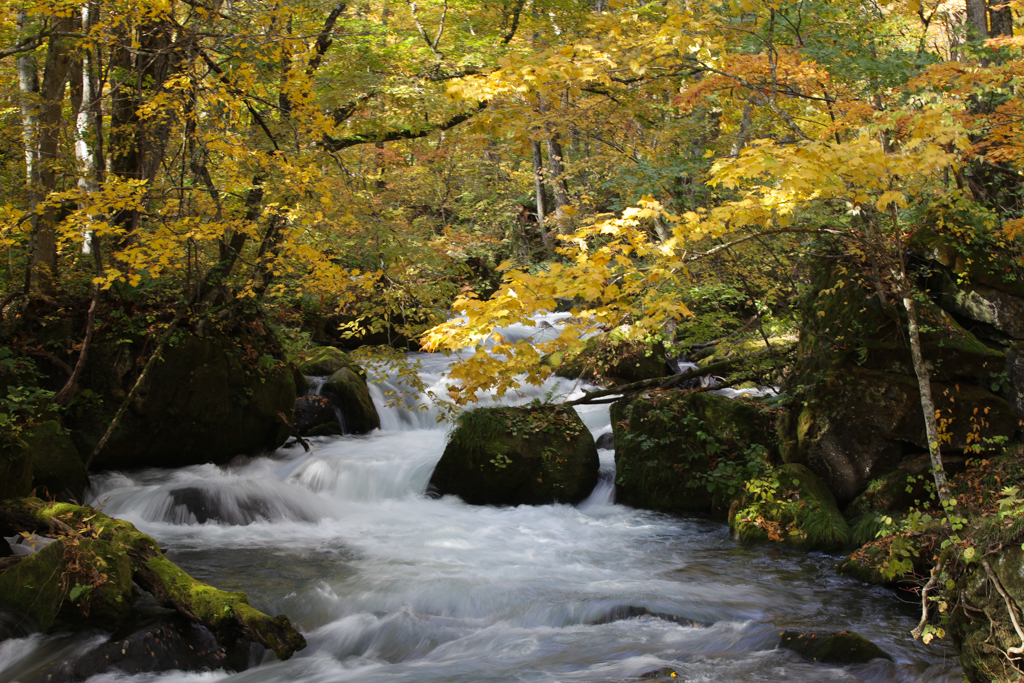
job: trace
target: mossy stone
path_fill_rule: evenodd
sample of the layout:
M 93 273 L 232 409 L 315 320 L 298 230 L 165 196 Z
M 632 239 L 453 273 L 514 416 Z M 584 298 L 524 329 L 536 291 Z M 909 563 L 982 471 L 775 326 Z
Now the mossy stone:
M 429 483 L 440 494 L 455 494 L 468 503 L 480 505 L 506 505 L 564 503 L 576 504 L 586 498 L 596 485 L 600 463 L 593 437 L 574 410 L 555 406 L 526 406 L 480 408 L 462 413 Z
M 54 497 L 59 500 L 81 500 L 85 490 L 89 484 L 88 473 L 80 456 L 69 436 L 57 421 L 48 421 L 25 430 L 21 435 L 31 451 L 33 484 L 41 496 Z
M 847 665 L 863 663 L 879 658 L 893 661 L 892 657 L 871 641 L 858 634 L 846 631 L 818 634 L 812 633 L 808 634 L 791 631 L 783 631 L 779 647 L 794 651 L 810 659 L 824 663 Z
M 202 334 L 183 330 L 164 350 L 162 361 L 157 363 L 102 452 L 91 463 L 94 469 L 126 469 L 144 467 L 177 467 L 208 462 L 225 463 L 240 454 L 257 453 L 275 449 L 291 434 L 279 414 L 291 422 L 295 401 L 295 384 L 290 367 L 275 359 L 270 345 L 262 355 L 256 345 L 265 341 L 255 337 L 231 336 L 217 332 Z M 80 453 L 91 453 L 138 376 L 140 359 L 148 358 L 149 348 L 109 337 L 95 341 L 83 383 L 98 395 L 98 400 L 87 401 L 80 410 L 70 412 L 65 422 Z
M 663 344 L 635 338 L 628 328 L 620 327 L 606 333 L 585 339 L 579 348 L 550 354 L 543 359 L 543 364 L 553 369 L 556 375 L 571 379 L 584 379 L 609 384 L 624 384 L 666 376 L 668 372 Z
M 132 566 L 128 557 L 117 545 L 105 541 L 80 538 L 73 540 L 63 538 L 55 541 L 36 553 L 28 556 L 0 575 L 0 601 L 6 608 L 28 617 L 43 631 L 50 632 L 58 630 L 97 627 L 113 630 L 129 616 L 132 602 Z
M 32 463 L 31 452 L 27 444 L 20 438 L 9 432 L 0 432 L 0 500 L 26 496 L 30 494 L 32 489 Z
M 726 512 L 730 499 L 720 491 L 710 491 L 702 477 L 718 466 L 741 462 L 754 446 L 764 454 L 774 453 L 775 447 L 770 422 L 756 406 L 745 401 L 702 392 L 669 391 L 665 392 L 649 392 L 614 403 L 611 408 L 617 477 L 616 497 L 618 502 L 635 507 L 671 512 Z
M 369 392 L 365 375 L 348 367 L 343 367 L 332 374 L 322 388 L 322 392 L 341 412 L 344 422 L 343 427 L 346 434 L 364 434 L 380 427 L 380 419 Z
M 329 376 L 344 368 L 351 370 L 354 374 L 363 374 L 362 369 L 343 351 L 337 348 L 329 346 L 322 346 L 303 352 L 297 368 L 304 376 Z
M 822 481 L 805 466 L 797 464 L 785 464 L 774 469 L 773 476 L 779 487 L 771 490 L 770 499 L 746 492 L 730 510 L 729 519 L 730 528 L 739 541 L 779 541 L 786 542 L 807 550 L 836 550 L 845 545 L 851 536 L 849 526 L 839 510 L 834 497 Z

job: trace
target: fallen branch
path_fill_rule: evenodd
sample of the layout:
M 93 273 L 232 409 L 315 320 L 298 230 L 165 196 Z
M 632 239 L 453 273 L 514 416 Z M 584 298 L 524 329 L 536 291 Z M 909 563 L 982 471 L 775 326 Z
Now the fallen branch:
M 296 427 L 288 419 L 283 412 L 278 411 L 277 415 L 282 422 L 288 427 L 292 434 L 303 447 L 306 453 L 310 452 L 310 447 L 308 443 L 301 435 Z
M 758 353 L 724 360 L 702 368 L 696 368 L 668 378 L 662 377 L 644 380 L 620 386 L 586 393 L 580 398 L 565 402 L 563 406 L 572 406 L 584 404 L 597 404 L 596 400 L 615 395 L 624 396 L 633 395 L 649 389 L 670 389 L 691 379 L 721 372 L 738 363 L 747 362 L 781 354 L 776 349 L 769 349 Z M 605 403 L 610 401 L 600 401 Z
M 91 508 L 61 503 L 52 504 L 36 499 L 10 499 L 0 503 L 0 529 L 7 533 L 24 531 L 50 537 L 74 535 L 106 541 L 120 548 L 131 559 L 134 582 L 153 595 L 161 605 L 174 608 L 185 617 L 208 628 L 222 645 L 230 645 L 239 639 L 255 642 L 273 650 L 281 660 L 287 659 L 306 646 L 305 640 L 284 614 L 272 618 L 250 606 L 245 593 L 222 591 L 196 580 L 167 559 L 154 539 L 138 531 L 131 523 L 111 518 Z

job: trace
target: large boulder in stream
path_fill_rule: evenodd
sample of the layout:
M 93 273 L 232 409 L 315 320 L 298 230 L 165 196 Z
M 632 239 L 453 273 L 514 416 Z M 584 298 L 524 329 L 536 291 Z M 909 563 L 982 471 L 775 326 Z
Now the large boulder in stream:
M 333 347 L 319 347 L 307 353 L 297 368 L 306 376 L 329 376 L 321 389 L 321 395 L 325 397 L 340 411 L 343 422 L 338 429 L 347 434 L 364 434 L 380 427 L 380 419 L 370 395 L 365 371 L 343 351 Z M 334 432 L 328 427 L 333 420 L 324 420 L 325 414 L 317 408 L 317 401 L 307 400 L 301 407 L 301 420 L 304 426 L 297 425 L 299 431 L 306 435 L 324 435 Z M 309 400 L 314 397 L 302 397 Z
M 295 405 L 295 384 L 291 369 L 279 359 L 270 341 L 238 331 L 233 337 L 213 330 L 202 334 L 183 330 L 169 343 L 111 437 L 91 466 L 96 469 L 126 469 L 142 467 L 178 467 L 206 462 L 225 463 L 237 455 L 274 450 L 286 440 L 290 432 L 281 416 L 290 422 Z M 148 344 L 112 337 L 98 339 L 91 351 L 82 384 L 92 392 L 66 419 L 73 439 L 81 454 L 91 453 L 138 377 L 150 349 Z M 268 345 L 262 354 L 260 344 Z
M 455 494 L 468 503 L 480 505 L 537 505 L 553 503 L 578 503 L 590 494 L 597 482 L 600 463 L 592 435 L 573 409 L 549 405 L 537 406 L 480 408 L 462 413 L 429 483 L 438 494 Z
M 740 399 L 733 400 L 710 393 L 675 391 L 651 391 L 634 397 L 620 400 L 612 405 L 611 414 L 616 450 L 617 502 L 635 507 L 671 512 L 692 512 L 725 511 L 742 483 L 746 463 L 753 459 L 764 460 L 775 448 L 770 421 L 757 406 Z
M 606 333 L 585 339 L 579 348 L 550 354 L 543 359 L 543 364 L 551 368 L 557 376 L 573 379 L 595 380 L 605 384 L 624 384 L 666 376 L 670 373 L 666 362 L 664 345 L 659 340 L 649 340 L 638 336 L 631 326 L 621 326 Z
M 892 657 L 871 641 L 856 633 L 845 631 L 829 633 L 804 633 L 792 631 L 784 631 L 781 636 L 779 647 L 796 652 L 812 660 L 824 663 L 845 665 L 864 663 L 877 658 L 893 661 Z

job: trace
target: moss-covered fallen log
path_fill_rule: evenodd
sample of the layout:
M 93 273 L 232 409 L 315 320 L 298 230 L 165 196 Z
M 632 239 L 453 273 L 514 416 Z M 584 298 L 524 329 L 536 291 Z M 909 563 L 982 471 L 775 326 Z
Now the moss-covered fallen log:
M 167 559 L 154 539 L 138 531 L 131 523 L 111 518 L 91 508 L 62 503 L 49 503 L 32 498 L 0 500 L 0 532 L 4 535 L 26 532 L 52 538 L 64 538 L 74 542 L 98 540 L 111 544 L 117 553 L 124 553 L 131 562 L 132 581 L 154 595 L 161 605 L 173 608 L 192 621 L 207 626 L 222 645 L 230 645 L 240 639 L 258 643 L 273 650 L 280 659 L 286 659 L 306 645 L 304 638 L 290 623 L 285 615 L 271 617 L 251 607 L 245 593 L 222 591 L 195 579 Z

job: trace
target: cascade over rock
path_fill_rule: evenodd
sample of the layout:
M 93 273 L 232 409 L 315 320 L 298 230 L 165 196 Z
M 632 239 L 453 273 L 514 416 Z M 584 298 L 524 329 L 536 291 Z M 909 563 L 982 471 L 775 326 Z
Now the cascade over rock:
M 181 466 L 205 462 L 224 463 L 239 454 L 271 450 L 282 444 L 290 433 L 278 413 L 290 420 L 294 409 L 295 385 L 290 367 L 275 360 L 271 349 L 260 355 L 258 338 L 241 335 L 231 337 L 219 332 L 198 333 L 185 330 L 165 348 L 162 361 L 157 363 L 107 444 L 92 464 L 93 469 Z M 82 383 L 100 396 L 99 400 L 87 403 L 82 411 L 68 416 L 72 439 L 81 453 L 91 453 L 140 373 L 139 361 L 149 350 L 144 343 L 108 337 L 95 342 Z
M 539 505 L 553 503 L 578 503 L 591 493 L 598 480 L 599 460 L 593 437 L 574 410 L 546 405 L 538 406 L 479 408 L 462 414 L 429 483 L 441 495 L 454 494 L 473 505 Z
M 298 368 L 305 376 L 329 376 L 320 393 L 329 400 L 331 404 L 340 410 L 344 423 L 338 428 L 348 434 L 364 434 L 380 427 L 380 419 L 369 392 L 365 371 L 344 352 L 334 347 L 319 347 L 306 353 Z M 300 417 L 296 426 L 303 435 L 320 435 L 336 432 L 329 427 L 335 420 L 333 415 L 327 420 L 322 401 L 316 401 L 316 397 L 306 396 L 296 408 Z
M 755 447 L 766 453 L 774 452 L 774 442 L 768 421 L 754 406 L 742 400 L 732 400 L 715 394 L 676 391 L 652 392 L 614 402 L 611 413 L 616 451 L 617 501 L 634 507 L 673 512 L 692 512 L 725 511 L 730 503 L 717 491 L 711 492 L 703 478 L 720 464 L 742 462 L 749 449 Z

